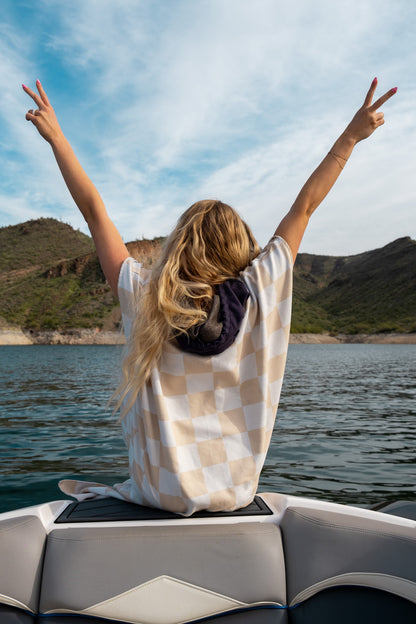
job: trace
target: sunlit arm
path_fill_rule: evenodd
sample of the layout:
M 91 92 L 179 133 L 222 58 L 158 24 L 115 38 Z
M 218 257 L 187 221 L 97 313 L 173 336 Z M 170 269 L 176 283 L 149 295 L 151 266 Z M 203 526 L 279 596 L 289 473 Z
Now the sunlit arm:
M 325 157 L 309 178 L 302 188 L 290 210 L 282 220 L 275 233 L 286 240 L 292 251 L 293 259 L 295 260 L 302 238 L 311 216 L 329 192 L 338 178 L 356 143 L 347 135 L 342 134 L 338 139 L 331 150 Z
M 312 174 L 302 188 L 290 210 L 283 219 L 274 233 L 284 238 L 291 248 L 293 260 L 295 260 L 302 238 L 311 216 L 334 185 L 353 150 L 355 145 L 372 134 L 376 128 L 384 123 L 384 114 L 376 110 L 398 90 L 392 89 L 378 99 L 375 103 L 371 104 L 378 79 L 374 79 L 365 99 L 363 106 L 359 109 L 348 126 L 334 144 L 329 152 Z
M 126 247 L 116 227 L 108 215 L 103 201 L 96 188 L 87 175 L 80 164 L 66 138 L 62 134 L 51 141 L 52 149 L 65 182 L 75 202 L 85 219 L 93 238 L 103 271 L 113 291 L 117 295 L 117 286 L 120 267 L 125 258 L 129 255 Z
M 23 88 L 38 106 L 37 110 L 29 110 L 25 118 L 32 122 L 45 140 L 50 143 L 56 160 L 65 182 L 76 204 L 86 221 L 92 235 L 103 271 L 113 291 L 117 294 L 118 277 L 121 265 L 125 258 L 129 255 L 126 247 L 116 227 L 109 217 L 102 199 L 96 188 L 80 164 L 71 146 L 61 130 L 53 109 L 39 81 L 37 81 L 38 95 L 23 84 Z

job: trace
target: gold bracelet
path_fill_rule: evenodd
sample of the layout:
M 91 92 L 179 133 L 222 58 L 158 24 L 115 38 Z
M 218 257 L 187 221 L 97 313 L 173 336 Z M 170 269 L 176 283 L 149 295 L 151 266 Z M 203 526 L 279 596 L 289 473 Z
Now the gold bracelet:
M 341 169 L 342 170 L 343 168 L 343 164 L 342 166 L 338 159 L 339 158 L 345 161 L 346 163 L 347 159 L 331 151 L 329 151 L 328 154 L 334 157 L 334 158 Z
M 342 157 L 342 156 L 331 151 L 328 153 L 330 153 L 335 156 L 342 159 L 342 160 L 347 161 L 348 159 L 349 158 Z

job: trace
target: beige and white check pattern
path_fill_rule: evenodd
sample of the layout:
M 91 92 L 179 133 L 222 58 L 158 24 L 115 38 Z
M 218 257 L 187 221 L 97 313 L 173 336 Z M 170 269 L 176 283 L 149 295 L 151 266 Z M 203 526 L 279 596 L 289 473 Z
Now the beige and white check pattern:
M 201 356 L 183 352 L 170 343 L 164 345 L 160 366 L 153 370 L 150 381 L 122 422 L 123 433 L 129 453 L 130 479 L 111 488 L 98 484 L 68 481 L 61 482 L 61 489 L 81 499 L 98 495 L 114 496 L 145 505 L 164 508 L 187 516 L 203 508 L 213 511 L 238 509 L 250 503 L 256 492 L 259 477 L 269 446 L 282 384 L 290 329 L 292 281 L 292 257 L 287 242 L 275 236 L 263 251 L 241 275 L 250 291 L 246 312 L 234 344 L 217 356 Z M 119 294 L 125 331 L 128 339 L 138 294 L 150 275 L 135 259 L 127 258 L 122 267 L 119 280 Z

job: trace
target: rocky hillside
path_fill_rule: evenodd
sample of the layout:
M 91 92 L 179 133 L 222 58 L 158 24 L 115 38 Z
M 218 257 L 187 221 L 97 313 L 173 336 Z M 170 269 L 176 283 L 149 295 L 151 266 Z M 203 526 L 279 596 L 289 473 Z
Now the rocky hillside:
M 120 321 L 119 307 L 104 278 L 91 239 L 67 225 L 53 219 L 40 219 L 0 229 L 0 325 L 13 325 L 28 330 L 67 330 L 77 328 L 117 329 Z M 381 332 L 416 332 L 416 242 L 408 238 L 401 238 L 380 249 L 353 256 L 339 257 L 299 254 L 295 267 L 292 332 L 374 333 Z M 159 252 L 162 238 L 151 240 L 139 240 L 127 244 L 130 254 L 150 268 Z
M 339 257 L 299 254 L 296 262 L 294 283 L 295 301 L 292 331 L 309 331 L 314 332 L 323 330 L 347 333 L 416 332 L 416 243 L 409 236 L 397 240 L 379 249 L 352 256 Z
M 60 260 L 68 259 L 94 251 L 94 245 L 90 237 L 57 220 L 48 218 L 42 218 L 13 226 L 0 228 L 0 278 L 4 279 L 8 272 L 23 270 L 33 270 L 46 267 L 56 263 Z M 9 276 L 13 278 L 13 273 Z
M 52 219 L 40 219 L 0 229 L 0 286 L 2 295 L 0 299 L 0 326 L 7 324 L 29 330 L 66 330 L 74 328 L 98 328 L 104 330 L 113 330 L 118 328 L 120 320 L 119 306 L 104 278 L 91 238 L 74 230 L 71 226 Z M 149 267 L 159 252 L 161 239 L 145 240 L 127 243 L 130 253 Z

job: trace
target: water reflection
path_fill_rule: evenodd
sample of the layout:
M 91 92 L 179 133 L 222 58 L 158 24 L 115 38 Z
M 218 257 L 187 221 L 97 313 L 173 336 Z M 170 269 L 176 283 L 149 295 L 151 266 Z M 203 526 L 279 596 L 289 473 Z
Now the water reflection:
M 328 499 L 350 504 L 369 505 L 384 499 L 415 498 L 416 467 L 415 462 L 416 441 L 415 412 L 416 384 L 416 346 L 406 345 L 291 345 L 280 406 L 269 453 L 261 479 L 263 489 L 273 487 L 282 492 Z
M 260 490 L 271 490 L 352 504 L 368 506 L 384 500 L 415 499 L 416 407 L 416 345 L 291 345 L 280 405 L 270 449 L 260 481 Z M 0 347 L 0 476 L 0 510 L 62 497 L 55 485 L 60 478 L 77 476 L 109 483 L 125 480 L 128 471 L 128 457 L 116 419 L 105 406 L 117 383 L 121 349 L 117 347 L 30 346 L 26 347 Z

